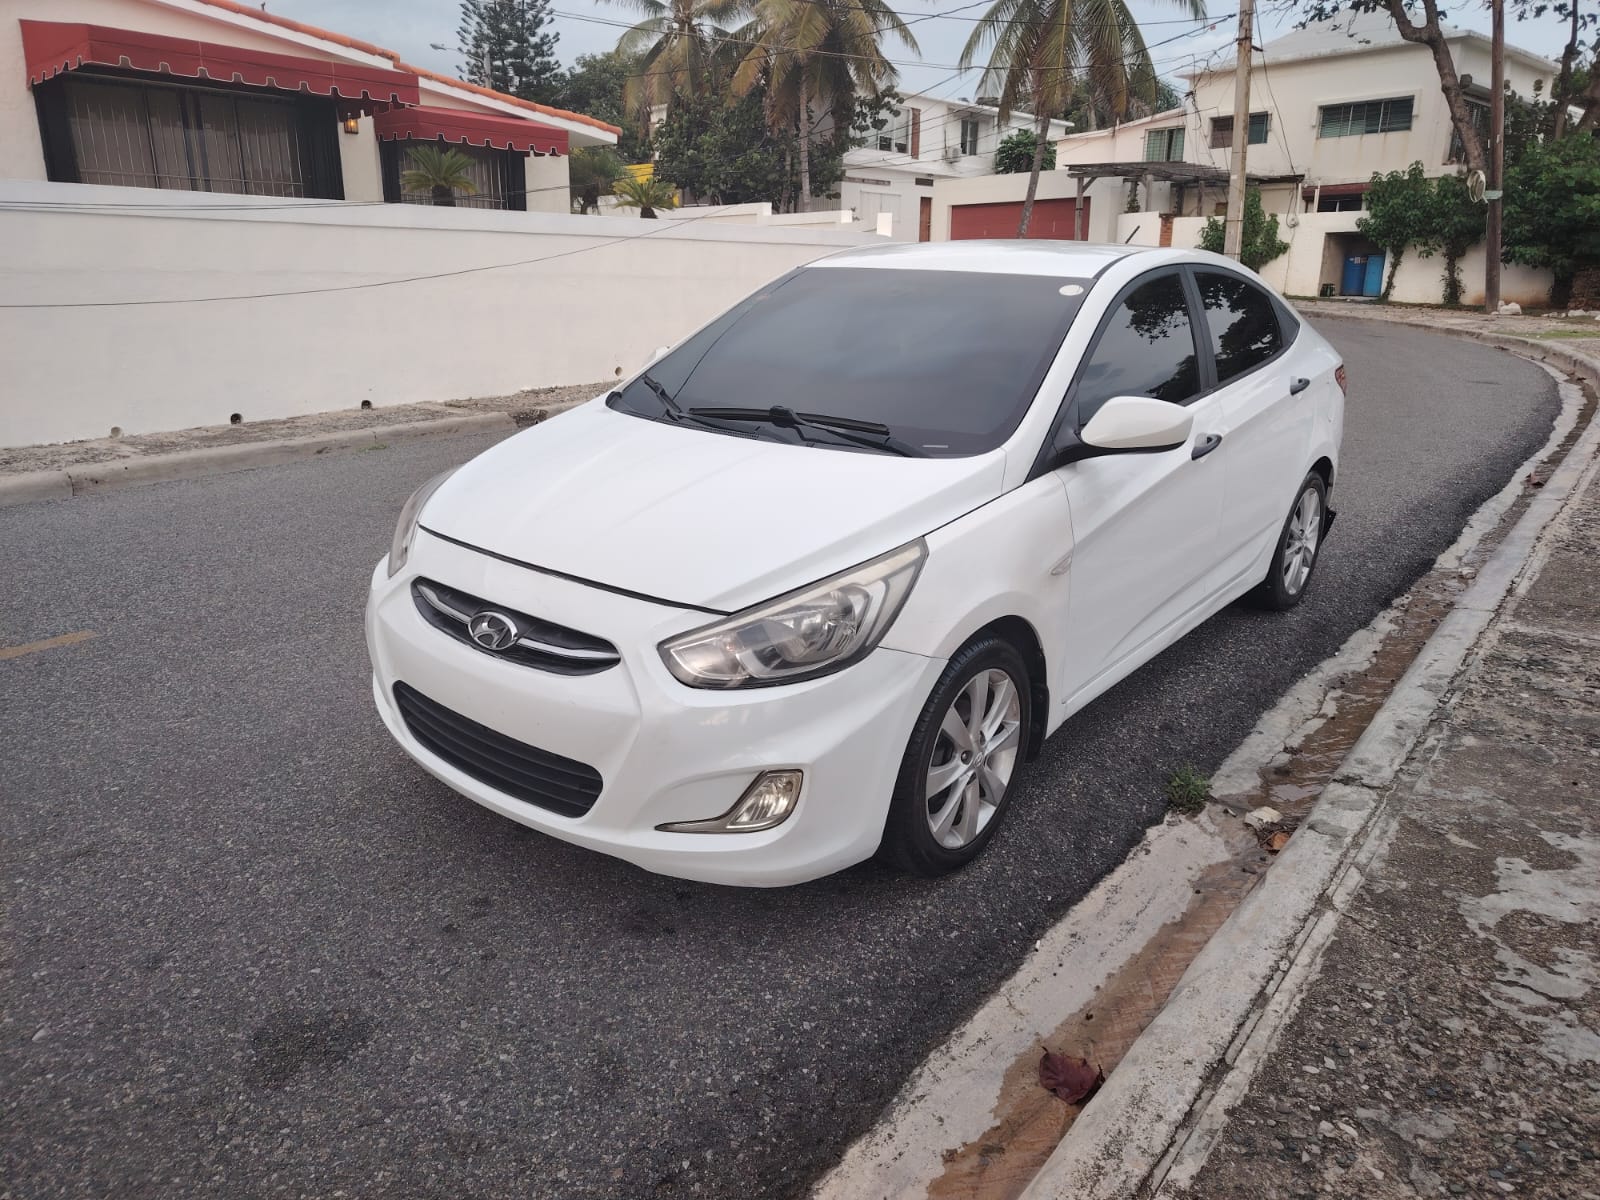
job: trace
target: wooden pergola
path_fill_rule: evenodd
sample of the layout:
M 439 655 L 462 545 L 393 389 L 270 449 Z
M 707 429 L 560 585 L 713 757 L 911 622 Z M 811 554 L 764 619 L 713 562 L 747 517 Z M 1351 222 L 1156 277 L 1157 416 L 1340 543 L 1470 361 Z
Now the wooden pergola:
M 1078 237 L 1085 238 L 1083 198 L 1087 186 L 1102 177 L 1143 182 L 1145 210 L 1153 210 L 1152 189 L 1155 181 L 1176 184 L 1179 191 L 1173 215 L 1183 215 L 1183 188 L 1195 188 L 1195 216 L 1203 216 L 1205 188 L 1210 184 L 1226 192 L 1229 180 L 1228 171 L 1220 167 L 1179 161 L 1136 161 L 1069 165 L 1064 170 L 1077 181 Z M 1302 182 L 1303 174 L 1246 175 L 1247 185 Z

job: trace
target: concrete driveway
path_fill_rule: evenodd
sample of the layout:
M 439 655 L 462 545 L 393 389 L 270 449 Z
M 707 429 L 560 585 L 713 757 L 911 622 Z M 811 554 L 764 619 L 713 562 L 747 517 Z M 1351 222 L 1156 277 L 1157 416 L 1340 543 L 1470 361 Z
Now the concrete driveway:
M 1236 609 L 1223 613 L 1070 722 L 1027 773 L 1010 822 L 978 866 L 943 882 L 903 879 L 870 865 L 787 892 L 744 892 L 669 881 L 538 836 L 449 793 L 394 749 L 371 710 L 359 619 L 367 577 L 411 488 L 487 445 L 486 437 L 443 439 L 176 484 L 0 510 L 0 647 L 86 631 L 95 637 L 0 661 L 4 930 L 0 953 L 0 1173 L 13 1196 L 758 1197 L 796 1195 L 868 1124 L 921 1057 L 976 1006 L 1044 929 L 1117 862 L 1163 809 L 1162 782 L 1181 763 L 1212 770 L 1283 691 L 1402 591 L 1547 434 L 1558 405 L 1552 380 L 1540 368 L 1482 346 L 1411 330 L 1323 320 L 1352 373 L 1344 472 L 1334 495 L 1340 513 L 1309 601 L 1283 617 Z

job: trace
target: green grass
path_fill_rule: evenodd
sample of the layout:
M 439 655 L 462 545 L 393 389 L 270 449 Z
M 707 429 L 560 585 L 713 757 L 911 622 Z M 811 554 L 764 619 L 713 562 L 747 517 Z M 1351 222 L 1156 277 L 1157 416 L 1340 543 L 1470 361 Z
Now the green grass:
M 1571 339 L 1600 338 L 1600 325 L 1593 329 L 1552 330 L 1536 333 L 1529 336 L 1541 339 Z
M 1165 792 L 1168 803 L 1168 810 L 1185 815 L 1192 815 L 1202 811 L 1210 797 L 1210 780 L 1191 765 L 1185 765 L 1174 773 L 1166 783 Z

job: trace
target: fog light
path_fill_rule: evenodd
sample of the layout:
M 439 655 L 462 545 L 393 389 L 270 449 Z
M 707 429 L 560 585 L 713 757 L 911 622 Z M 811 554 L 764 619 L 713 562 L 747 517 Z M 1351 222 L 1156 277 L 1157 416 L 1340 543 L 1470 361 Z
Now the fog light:
M 666 823 L 657 827 L 660 831 L 703 833 L 737 833 L 763 831 L 779 825 L 794 811 L 801 789 L 803 774 L 800 770 L 767 771 L 756 778 L 732 808 L 718 817 L 701 820 Z

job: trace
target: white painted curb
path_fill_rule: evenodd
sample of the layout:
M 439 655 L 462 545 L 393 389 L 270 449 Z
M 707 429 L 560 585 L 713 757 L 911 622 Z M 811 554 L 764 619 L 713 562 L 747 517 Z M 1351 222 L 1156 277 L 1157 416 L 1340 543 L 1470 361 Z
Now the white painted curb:
M 460 416 L 298 437 L 208 447 L 171 453 L 79 465 L 0 478 L 0 507 L 42 500 L 57 499 L 151 483 L 166 482 L 283 463 L 339 450 L 361 449 L 436 436 L 503 429 L 509 432 L 517 427 L 511 413 L 466 413 Z
M 1196 957 L 1160 1013 L 1137 1040 L 1022 1195 L 1022 1200 L 1126 1200 L 1151 1181 L 1213 1073 L 1282 981 L 1298 944 L 1324 912 L 1326 894 L 1385 798 L 1385 792 L 1434 714 L 1436 707 L 1533 554 L 1540 535 L 1568 502 L 1600 446 L 1600 421 L 1593 419 L 1415 660 L 1375 716 L 1276 863 Z

